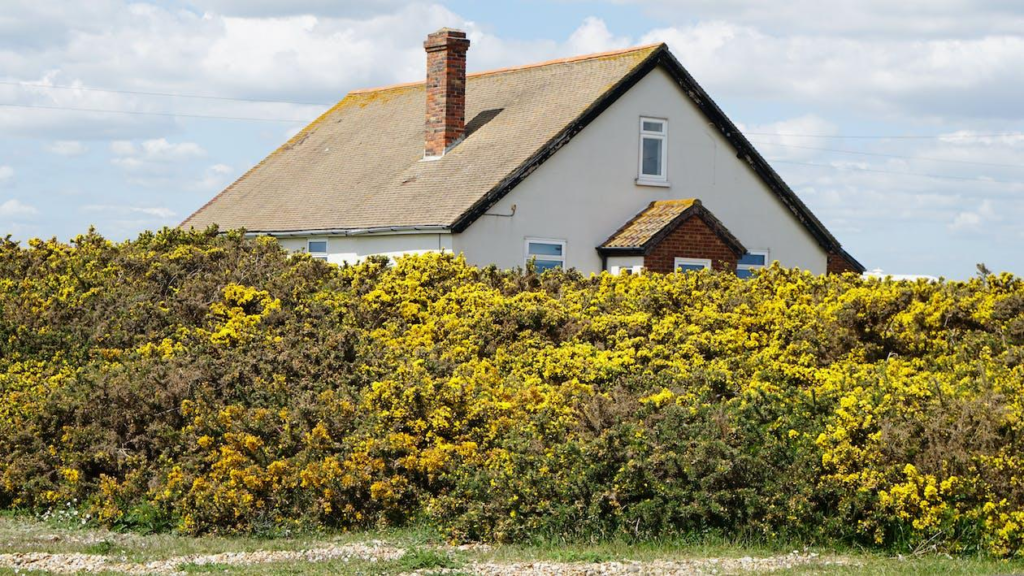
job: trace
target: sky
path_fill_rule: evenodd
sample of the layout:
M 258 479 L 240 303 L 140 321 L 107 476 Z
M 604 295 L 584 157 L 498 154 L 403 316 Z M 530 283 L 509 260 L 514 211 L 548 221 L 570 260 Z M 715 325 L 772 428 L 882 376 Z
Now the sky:
M 426 65 L 422 44 L 427 33 L 444 26 L 466 29 L 472 42 L 467 65 L 474 71 L 663 41 L 850 253 L 872 270 L 962 278 L 976 274 L 976 264 L 1024 276 L 1024 61 L 1024 4 L 1015 0 L 789 0 L 785 2 L 726 0 L 173 0 L 131 1 L 0 0 L 0 233 L 22 241 L 35 237 L 69 239 L 93 226 L 110 239 L 130 239 L 142 231 L 177 224 L 351 89 L 422 79 Z

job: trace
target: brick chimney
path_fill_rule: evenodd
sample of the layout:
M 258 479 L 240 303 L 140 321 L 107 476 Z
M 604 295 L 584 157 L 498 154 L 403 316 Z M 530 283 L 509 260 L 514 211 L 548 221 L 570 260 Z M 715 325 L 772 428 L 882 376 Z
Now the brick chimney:
M 470 44 L 465 32 L 447 28 L 443 28 L 427 36 L 424 46 L 427 53 L 425 146 L 424 158 L 436 158 L 441 156 L 464 136 L 465 124 L 466 54 Z

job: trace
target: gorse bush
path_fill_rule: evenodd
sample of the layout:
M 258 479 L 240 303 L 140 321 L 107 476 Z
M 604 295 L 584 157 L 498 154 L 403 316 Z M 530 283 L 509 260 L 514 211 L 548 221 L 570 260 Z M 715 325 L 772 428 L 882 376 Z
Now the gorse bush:
M 856 542 L 892 548 L 933 544 L 952 551 L 1018 555 L 1024 538 L 1024 281 L 1009 275 L 979 277 L 968 282 L 888 282 L 772 268 L 747 281 L 716 273 L 583 277 L 573 272 L 534 273 L 473 268 L 452 255 L 429 255 L 340 267 L 283 252 L 273 240 L 166 230 L 116 245 L 91 232 L 68 243 L 0 244 L 0 507 L 44 511 L 72 502 L 98 524 L 193 533 L 432 524 L 453 540 L 519 541 L 540 538 L 645 538 L 716 533 L 753 537 Z

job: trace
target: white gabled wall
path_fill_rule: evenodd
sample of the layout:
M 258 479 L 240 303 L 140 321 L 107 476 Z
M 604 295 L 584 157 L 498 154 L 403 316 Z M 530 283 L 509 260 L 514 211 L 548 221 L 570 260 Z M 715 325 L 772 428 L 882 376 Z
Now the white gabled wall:
M 283 248 L 292 252 L 306 251 L 308 240 L 313 239 L 321 240 L 326 239 L 328 243 L 328 261 L 335 264 L 354 264 L 370 255 L 384 255 L 392 258 L 402 255 L 444 251 L 453 252 L 452 236 L 447 233 L 411 233 L 407 234 L 380 234 L 356 236 L 279 237 L 279 242 Z
M 788 267 L 798 267 L 817 273 L 826 272 L 826 254 L 806 229 L 749 167 L 737 158 L 734 149 L 712 127 L 666 72 L 659 68 L 648 74 L 492 208 L 489 214 L 509 214 L 516 205 L 514 217 L 482 216 L 461 234 L 453 235 L 454 252 L 463 252 L 470 263 L 482 265 L 493 263 L 505 268 L 523 265 L 526 237 L 566 239 L 567 265 L 585 273 L 601 271 L 602 262 L 595 248 L 653 200 L 697 198 L 750 250 L 770 250 L 770 257 Z M 669 120 L 668 159 L 668 188 L 637 186 L 639 119 L 641 115 Z

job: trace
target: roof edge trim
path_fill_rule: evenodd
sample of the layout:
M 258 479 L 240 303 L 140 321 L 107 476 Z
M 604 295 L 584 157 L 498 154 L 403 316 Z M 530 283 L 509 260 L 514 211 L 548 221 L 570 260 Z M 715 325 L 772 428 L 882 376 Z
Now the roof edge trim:
M 658 203 L 657 201 L 652 202 L 628 221 L 601 245 L 596 248 L 601 255 L 621 254 L 640 255 L 645 256 L 649 254 L 669 235 L 685 222 L 694 217 L 698 218 L 739 257 L 747 253 L 747 249 L 731 231 L 701 203 L 700 199 L 693 199 L 692 204 L 683 210 L 648 239 L 641 245 L 631 246 L 607 247 L 603 245 L 609 242 Z
M 539 62 L 475 72 L 467 74 L 467 78 L 471 78 L 499 74 L 552 65 L 572 63 L 594 59 L 607 57 L 654 48 L 663 45 L 663 43 L 653 43 L 621 49 L 548 60 Z M 362 88 L 349 91 L 348 94 L 364 94 L 395 89 L 406 88 L 425 84 L 425 79 L 416 81 L 407 82 L 368 88 Z
M 452 232 L 461 232 L 506 195 L 652 70 L 659 66 L 663 67 L 705 117 L 733 147 L 739 159 L 745 162 L 805 228 L 826 253 L 843 251 L 850 261 L 864 270 L 861 264 L 848 255 L 837 240 L 776 172 L 729 118 L 671 53 L 666 44 L 661 43 L 645 58 L 574 120 L 453 222 Z
M 414 225 L 410 226 L 394 226 L 369 228 L 335 229 L 284 230 L 275 231 L 271 230 L 264 231 L 258 230 L 246 230 L 246 236 L 261 236 L 288 237 L 311 236 L 355 236 L 401 234 L 430 233 L 451 233 L 450 227 L 445 225 Z
M 659 53 L 659 61 L 704 115 L 733 147 L 737 153 L 737 158 L 745 162 L 796 217 L 799 222 L 809 231 L 826 253 L 833 252 L 841 252 L 847 255 L 839 242 L 771 166 L 714 101 L 681 64 L 670 51 L 666 50 Z M 863 268 L 854 258 L 848 257 L 852 263 Z
M 452 230 L 457 233 L 463 231 L 478 218 L 506 195 L 594 120 L 648 73 L 656 67 L 661 53 L 667 52 L 667 45 L 660 43 L 649 54 L 607 91 L 599 97 L 576 118 L 561 130 L 538 150 L 457 218 L 452 225 Z

